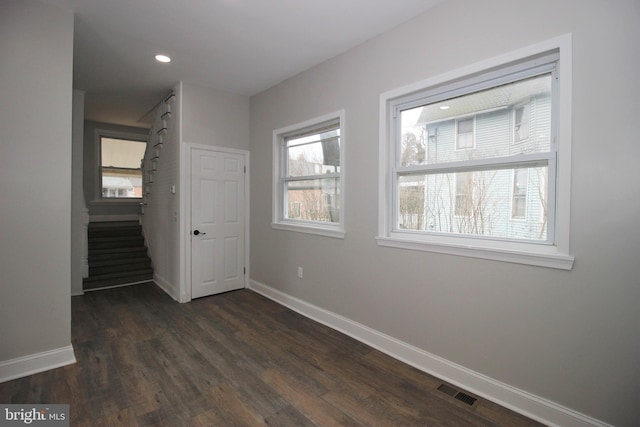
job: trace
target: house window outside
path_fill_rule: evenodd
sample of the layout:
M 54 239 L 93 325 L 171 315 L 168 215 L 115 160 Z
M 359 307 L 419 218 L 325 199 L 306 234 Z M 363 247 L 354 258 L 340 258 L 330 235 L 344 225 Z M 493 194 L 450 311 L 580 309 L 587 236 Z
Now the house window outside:
M 456 120 L 457 127 L 456 136 L 456 150 L 470 149 L 474 148 L 474 117 L 460 120 Z
M 469 217 L 470 216 L 473 204 L 473 173 L 457 173 L 455 176 L 455 216 Z
M 292 230 L 343 238 L 344 232 L 342 213 L 343 209 L 343 181 L 342 177 L 343 163 L 343 113 L 339 112 L 293 126 L 274 131 L 274 219 L 272 224 L 274 228 Z
M 526 104 L 514 108 L 514 143 L 518 143 L 525 140 L 529 138 L 529 112 L 530 106 Z
M 560 66 L 570 70 L 570 37 L 564 37 L 495 58 L 381 95 L 380 184 L 380 214 L 378 244 L 384 246 L 445 253 L 567 269 L 572 267 L 573 259 L 568 252 L 570 177 L 570 96 L 571 90 L 570 71 L 559 77 Z
M 511 215 L 513 219 L 525 219 L 526 215 L 527 201 L 528 173 L 528 169 L 515 169 L 513 176 L 512 205 L 512 213 Z
M 142 178 L 141 163 L 146 147 L 146 143 L 141 141 L 107 137 L 103 136 L 100 139 L 100 175 L 101 197 L 105 199 L 132 198 L 142 198 Z

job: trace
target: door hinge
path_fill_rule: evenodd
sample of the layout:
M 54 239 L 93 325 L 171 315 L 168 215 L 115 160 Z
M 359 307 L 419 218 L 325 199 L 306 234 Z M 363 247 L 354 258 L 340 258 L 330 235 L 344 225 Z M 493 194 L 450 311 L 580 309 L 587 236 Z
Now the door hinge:
M 243 271 L 244 269 L 244 275 L 246 275 L 246 267 L 244 267 Z
M 246 164 L 244 167 L 244 173 L 246 174 L 247 169 L 246 168 Z

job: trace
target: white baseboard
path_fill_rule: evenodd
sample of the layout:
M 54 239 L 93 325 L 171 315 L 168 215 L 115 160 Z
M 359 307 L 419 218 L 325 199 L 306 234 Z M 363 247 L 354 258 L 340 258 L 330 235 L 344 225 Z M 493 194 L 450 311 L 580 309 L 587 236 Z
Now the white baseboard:
M 53 369 L 72 364 L 76 362 L 72 345 L 57 349 L 47 351 L 0 362 L 0 383 Z
M 344 317 L 284 293 L 257 281 L 251 280 L 248 288 L 301 314 L 347 335 L 416 368 L 443 380 L 530 418 L 551 426 L 578 427 L 592 426 L 611 427 L 610 425 L 548 400 L 508 385 L 399 340 Z
M 154 277 L 153 280 L 156 284 L 158 286 L 173 299 L 178 302 L 183 302 L 180 299 L 179 291 L 175 289 L 175 288 L 172 284 L 162 277 L 154 273 Z

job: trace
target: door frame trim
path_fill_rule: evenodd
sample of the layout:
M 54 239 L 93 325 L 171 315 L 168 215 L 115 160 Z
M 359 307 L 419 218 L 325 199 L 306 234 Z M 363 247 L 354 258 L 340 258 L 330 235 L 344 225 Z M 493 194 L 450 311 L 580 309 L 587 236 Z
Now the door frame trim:
M 191 283 L 191 246 L 190 242 L 191 232 L 191 156 L 194 149 L 212 152 L 237 154 L 243 156 L 246 169 L 245 176 L 244 195 L 245 213 L 244 217 L 245 223 L 244 238 L 245 252 L 244 257 L 245 271 L 244 284 L 245 288 L 249 286 L 250 268 L 250 240 L 249 236 L 250 222 L 250 154 L 249 150 L 234 149 L 226 147 L 184 142 L 182 146 L 180 182 L 180 194 L 185 195 L 181 199 L 182 205 L 180 211 L 184 214 L 179 217 L 180 225 L 180 268 L 183 273 L 181 278 L 179 303 L 190 302 L 192 298 Z

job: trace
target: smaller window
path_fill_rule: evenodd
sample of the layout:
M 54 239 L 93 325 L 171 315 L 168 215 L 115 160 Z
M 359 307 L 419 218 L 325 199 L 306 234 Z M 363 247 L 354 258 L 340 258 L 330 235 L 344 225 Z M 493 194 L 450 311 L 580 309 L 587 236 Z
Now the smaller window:
M 457 173 L 455 176 L 455 209 L 454 211 L 456 216 L 468 216 L 473 212 L 473 173 Z
M 513 178 L 512 207 L 512 219 L 525 219 L 526 217 L 527 196 L 528 178 L 528 169 L 516 169 L 515 168 Z
M 100 175 L 101 195 L 103 199 L 122 198 L 142 198 L 142 178 L 141 163 L 146 147 L 146 142 L 126 139 L 111 138 L 102 136 L 100 139 Z
M 340 112 L 296 125 L 274 131 L 274 219 L 272 224 L 274 228 L 292 230 L 343 238 L 343 184 L 342 180 L 343 160 L 343 113 Z
M 514 144 L 525 140 L 529 138 L 529 112 L 530 108 L 528 104 L 526 104 L 514 108 Z
M 457 128 L 456 135 L 456 150 L 469 149 L 474 149 L 474 118 L 472 117 L 470 118 L 456 120 L 456 124 Z

